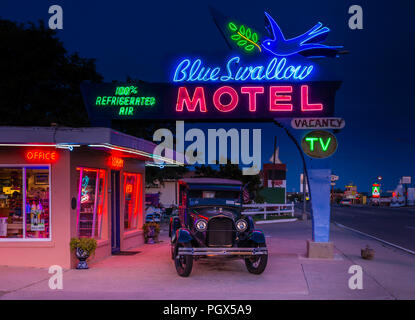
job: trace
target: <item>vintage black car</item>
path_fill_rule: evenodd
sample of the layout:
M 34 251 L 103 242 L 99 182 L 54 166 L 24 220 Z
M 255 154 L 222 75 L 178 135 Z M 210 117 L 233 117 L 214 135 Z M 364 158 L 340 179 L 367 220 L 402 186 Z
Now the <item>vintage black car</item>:
M 174 261 L 177 272 L 180 276 L 186 277 L 190 275 L 194 260 L 205 257 L 216 256 L 230 256 L 244 259 L 248 272 L 255 274 L 260 274 L 266 269 L 268 253 L 263 232 L 255 229 L 252 217 L 242 215 L 242 200 L 241 196 L 242 182 L 234 180 L 210 178 L 190 178 L 179 181 L 179 215 L 170 219 L 171 256 Z

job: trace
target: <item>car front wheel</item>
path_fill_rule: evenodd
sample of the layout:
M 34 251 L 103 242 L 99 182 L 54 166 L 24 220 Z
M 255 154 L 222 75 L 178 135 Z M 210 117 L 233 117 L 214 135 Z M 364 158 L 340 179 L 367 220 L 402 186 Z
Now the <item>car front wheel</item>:
M 262 255 L 257 255 L 245 259 L 245 264 L 247 268 L 248 271 L 253 274 L 259 274 L 263 273 L 267 265 L 268 256 L 269 255 L 266 254 Z
M 183 247 L 190 248 L 192 244 L 188 243 L 183 244 L 179 243 L 178 242 L 176 247 L 175 254 L 175 259 L 174 259 L 176 270 L 179 276 L 185 277 L 189 276 L 192 270 L 193 262 L 193 256 L 189 255 L 179 255 L 178 252 L 178 248 Z

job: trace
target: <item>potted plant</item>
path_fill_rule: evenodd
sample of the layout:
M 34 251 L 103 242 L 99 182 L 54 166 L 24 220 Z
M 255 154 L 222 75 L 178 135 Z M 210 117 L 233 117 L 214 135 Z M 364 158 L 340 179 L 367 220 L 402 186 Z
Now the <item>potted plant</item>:
M 151 243 L 158 242 L 158 236 L 160 232 L 160 227 L 158 223 L 154 222 L 148 222 L 143 225 L 143 229 L 144 233 L 145 243 Z
M 367 260 L 371 260 L 373 259 L 375 254 L 375 250 L 371 248 L 367 245 L 366 244 L 366 248 L 362 249 L 361 250 L 361 256 L 362 258 Z
M 90 256 L 94 255 L 95 251 L 97 247 L 97 242 L 95 239 L 89 238 L 72 238 L 70 242 L 70 245 L 71 251 L 75 251 L 75 254 L 79 261 L 77 266 L 76 269 L 87 269 L 89 268 L 86 261 Z

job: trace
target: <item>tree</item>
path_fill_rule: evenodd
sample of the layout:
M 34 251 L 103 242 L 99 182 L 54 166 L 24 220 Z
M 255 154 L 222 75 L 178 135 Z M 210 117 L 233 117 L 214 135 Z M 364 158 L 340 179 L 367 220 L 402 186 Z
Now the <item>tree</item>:
M 80 90 L 80 83 L 85 80 L 89 80 L 93 82 L 102 82 L 102 76 L 96 71 L 95 60 L 82 58 L 76 53 L 69 54 L 56 35 L 56 31 L 47 28 L 41 20 L 37 26 L 33 23 L 24 24 L 0 19 L 0 92 L 1 110 L 0 125 L 33 125 L 48 126 L 52 123 L 70 126 L 88 126 L 89 122 L 86 110 L 84 106 Z

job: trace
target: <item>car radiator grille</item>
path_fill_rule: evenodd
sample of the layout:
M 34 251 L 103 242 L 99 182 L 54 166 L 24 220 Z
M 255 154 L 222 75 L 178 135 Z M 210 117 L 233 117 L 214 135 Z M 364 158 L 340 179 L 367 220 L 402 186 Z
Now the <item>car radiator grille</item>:
M 232 246 L 235 232 L 234 229 L 234 223 L 232 219 L 223 217 L 216 217 L 218 218 L 213 218 L 209 220 L 208 224 L 207 235 L 207 246 Z

